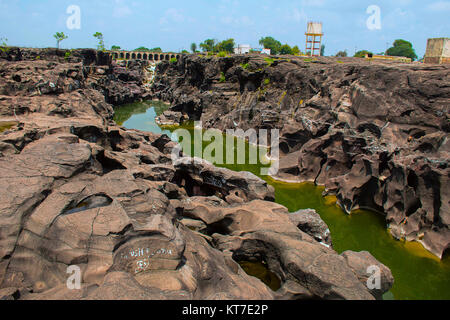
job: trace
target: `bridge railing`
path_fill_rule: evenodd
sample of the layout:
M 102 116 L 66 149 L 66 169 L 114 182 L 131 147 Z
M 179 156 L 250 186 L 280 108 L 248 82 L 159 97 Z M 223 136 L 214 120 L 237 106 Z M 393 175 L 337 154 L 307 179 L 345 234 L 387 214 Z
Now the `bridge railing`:
M 113 60 L 140 60 L 158 62 L 165 61 L 169 61 L 174 58 L 178 60 L 181 58 L 182 54 L 176 53 L 149 52 L 145 51 L 146 52 L 134 51 L 107 51 L 112 57 Z

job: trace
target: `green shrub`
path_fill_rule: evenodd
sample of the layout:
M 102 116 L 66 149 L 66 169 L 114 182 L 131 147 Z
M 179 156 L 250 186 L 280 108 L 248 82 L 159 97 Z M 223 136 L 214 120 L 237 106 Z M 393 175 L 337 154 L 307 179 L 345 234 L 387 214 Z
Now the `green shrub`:
M 66 51 L 65 54 L 65 60 L 68 60 L 72 54 L 72 52 L 70 51 Z
M 246 64 L 241 64 L 241 67 L 245 70 L 247 70 L 249 67 L 249 63 L 244 63 Z
M 274 63 L 275 60 L 271 58 L 265 58 L 265 60 L 269 67 L 270 66 Z
M 265 86 L 266 85 L 269 85 L 270 83 L 270 79 L 266 78 L 264 81 Z
M 223 51 L 222 51 L 218 53 L 218 57 L 226 57 L 227 56 L 227 52 Z
M 174 58 L 171 58 L 169 62 L 175 64 L 173 63 L 177 63 L 177 58 L 173 57 Z
M 219 82 L 222 83 L 226 81 L 225 75 L 224 72 L 221 72 L 221 74 Z

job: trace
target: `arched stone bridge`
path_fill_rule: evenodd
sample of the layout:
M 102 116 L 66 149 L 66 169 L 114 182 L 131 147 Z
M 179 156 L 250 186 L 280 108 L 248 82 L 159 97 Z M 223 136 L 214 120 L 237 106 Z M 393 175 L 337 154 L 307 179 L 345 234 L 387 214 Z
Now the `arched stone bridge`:
M 110 51 L 113 60 L 142 60 L 152 62 L 170 61 L 171 59 L 175 58 L 178 60 L 183 55 L 175 53 L 167 53 L 151 52 L 143 51 L 145 52 L 135 51 Z

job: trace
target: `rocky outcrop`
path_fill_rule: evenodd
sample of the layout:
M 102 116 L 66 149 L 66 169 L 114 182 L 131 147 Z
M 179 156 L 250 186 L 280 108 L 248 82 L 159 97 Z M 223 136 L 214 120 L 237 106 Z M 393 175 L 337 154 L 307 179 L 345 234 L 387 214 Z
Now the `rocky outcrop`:
M 114 105 L 119 105 L 147 98 L 149 94 L 148 90 L 143 85 L 145 81 L 145 64 L 141 61 L 124 61 L 114 62 L 109 54 L 91 49 L 63 50 L 49 48 L 45 49 L 35 49 L 9 48 L 8 52 L 0 52 L 0 60 L 15 62 L 6 70 L 2 70 L 1 95 L 10 95 L 40 96 L 48 94 L 59 94 L 88 88 L 96 90 L 104 96 L 107 103 Z M 37 72 L 34 68 L 38 68 L 42 73 Z
M 120 105 L 134 102 L 140 100 L 149 98 L 149 93 L 144 84 L 146 80 L 146 76 L 145 65 L 143 61 L 135 60 L 137 61 L 122 61 L 114 62 L 110 65 L 110 69 L 106 71 L 104 76 L 92 83 L 92 86 L 98 90 L 104 95 L 107 102 L 113 105 Z
M 173 163 L 178 172 L 177 179 L 180 185 L 184 186 L 189 194 L 195 196 L 199 195 L 206 196 L 215 194 L 222 198 L 226 198 L 230 201 L 237 201 L 246 202 L 258 199 L 270 201 L 275 201 L 274 188 L 261 179 L 249 172 L 235 172 L 227 169 L 214 167 L 210 162 L 197 158 L 189 158 L 188 157 L 178 159 Z
M 21 60 L 0 60 L 0 72 L 4 75 L 0 82 L 0 121 L 11 123 L 0 133 L 0 183 L 3 187 L 0 198 L 0 299 L 96 299 L 311 299 L 371 299 L 375 298 L 359 279 L 359 270 L 354 271 L 344 258 L 303 231 L 298 218 L 294 224 L 286 208 L 273 203 L 274 191 L 264 181 L 249 173 L 239 173 L 217 168 L 202 160 L 179 157 L 178 161 L 171 163 L 175 145 L 167 136 L 125 129 L 112 122 L 113 108 L 106 100 L 110 95 L 103 88 L 104 74 L 86 72 L 83 62 L 27 60 L 22 56 Z M 271 286 L 243 270 L 253 263 L 259 263 L 278 285 Z M 80 288 L 71 289 L 68 284 L 70 266 L 80 271 Z M 313 220 L 314 232 L 321 232 L 322 225 Z M 105 66 L 108 73 L 113 66 Z
M 347 263 L 356 274 L 360 280 L 365 286 L 369 282 L 371 282 L 371 294 L 378 299 L 382 299 L 383 293 L 388 292 L 392 287 L 394 283 L 394 279 L 389 268 L 377 261 L 370 253 L 365 251 L 361 252 L 345 251 L 341 256 L 345 259 Z M 376 277 L 380 276 L 378 284 Z M 372 270 L 372 274 L 368 273 L 368 270 Z M 370 279 L 370 276 L 374 276 L 374 280 Z
M 181 112 L 194 120 L 201 120 L 204 127 L 222 129 L 276 128 L 280 130 L 280 170 L 275 178 L 292 181 L 310 181 L 326 186 L 327 193 L 336 195 L 342 208 L 349 213 L 359 208 L 367 208 L 384 214 L 390 231 L 396 238 L 419 241 L 430 251 L 441 258 L 450 247 L 448 183 L 450 174 L 449 163 L 449 107 L 450 103 L 449 66 L 443 66 L 369 61 L 353 58 L 323 58 L 236 56 L 222 58 L 197 55 L 184 57 L 175 64 L 159 64 L 153 89 L 155 98 L 171 102 L 173 111 Z
M 295 224 L 299 229 L 313 237 L 317 241 L 325 245 L 325 246 L 332 247 L 332 241 L 329 227 L 327 225 L 321 218 L 319 214 L 315 210 L 311 209 L 304 210 L 300 210 L 294 213 L 290 214 L 290 218 L 291 222 Z
M 156 123 L 162 126 L 175 126 L 180 125 L 183 121 L 184 118 L 182 112 L 165 111 L 163 114 L 155 119 Z

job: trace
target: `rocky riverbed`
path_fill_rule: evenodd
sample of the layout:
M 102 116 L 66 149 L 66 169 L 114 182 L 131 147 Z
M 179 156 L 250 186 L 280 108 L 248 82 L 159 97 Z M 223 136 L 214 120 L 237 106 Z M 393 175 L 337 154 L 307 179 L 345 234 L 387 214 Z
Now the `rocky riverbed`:
M 281 169 L 275 178 L 294 182 L 311 181 L 319 185 L 325 185 L 327 194 L 335 194 L 341 207 L 348 212 L 361 208 L 373 210 L 384 215 L 391 234 L 398 239 L 420 242 L 431 252 L 441 259 L 450 248 L 449 145 L 450 67 L 443 65 L 402 64 L 350 58 L 320 58 L 241 56 L 220 57 L 186 56 L 176 64 L 159 64 L 154 86 L 154 97 L 172 103 L 171 112 L 178 112 L 192 120 L 201 120 L 205 128 L 232 129 L 260 129 L 275 128 L 280 130 Z
M 108 56 L 93 50 L 62 51 L 13 48 L 0 56 L 0 185 L 0 299 L 375 299 L 388 291 L 394 281 L 390 271 L 367 253 L 346 252 L 339 256 L 332 248 L 327 227 L 313 211 L 290 214 L 286 208 L 273 202 L 275 190 L 253 174 L 217 168 L 201 159 L 181 158 L 173 164 L 170 156 L 175 144 L 166 136 L 119 127 L 113 122 L 114 105 L 149 97 L 143 85 L 143 69 L 139 62 L 122 67 L 109 60 Z M 264 266 L 279 285 L 273 287 L 246 273 L 241 266 Z M 366 268 L 376 264 L 381 269 L 382 281 L 381 289 L 368 290 Z M 81 288 L 73 290 L 67 284 L 69 266 L 78 266 L 81 272 Z

